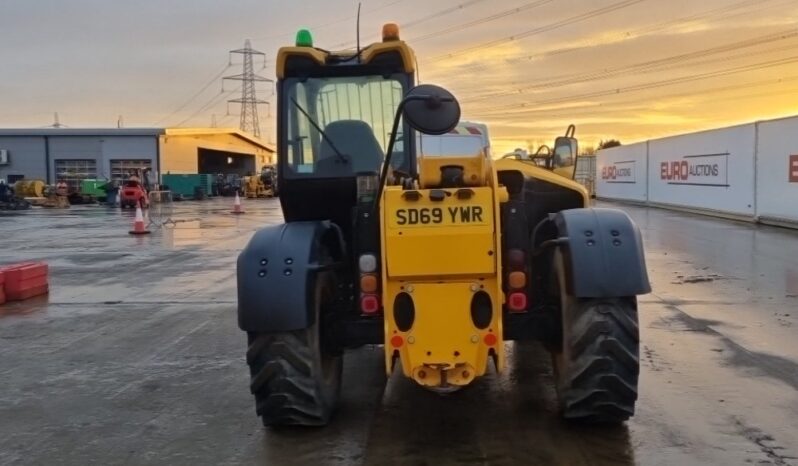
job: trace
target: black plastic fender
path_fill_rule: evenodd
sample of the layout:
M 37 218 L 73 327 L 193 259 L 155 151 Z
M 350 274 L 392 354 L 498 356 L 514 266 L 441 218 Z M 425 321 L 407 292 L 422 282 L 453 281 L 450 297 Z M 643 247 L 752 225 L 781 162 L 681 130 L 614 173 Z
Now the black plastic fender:
M 649 293 L 651 289 L 646 269 L 642 239 L 638 227 L 626 213 L 620 210 L 603 208 L 581 208 L 562 211 L 554 215 L 553 221 L 557 229 L 559 238 L 557 242 L 562 249 L 566 267 L 566 290 L 575 297 L 594 298 L 625 297 Z
M 240 254 L 237 261 L 238 323 L 241 330 L 263 332 L 281 332 L 303 329 L 313 325 L 315 318 L 313 303 L 316 278 L 321 271 L 335 267 L 344 255 L 344 244 L 340 228 L 328 221 L 303 221 L 265 227 L 257 231 Z

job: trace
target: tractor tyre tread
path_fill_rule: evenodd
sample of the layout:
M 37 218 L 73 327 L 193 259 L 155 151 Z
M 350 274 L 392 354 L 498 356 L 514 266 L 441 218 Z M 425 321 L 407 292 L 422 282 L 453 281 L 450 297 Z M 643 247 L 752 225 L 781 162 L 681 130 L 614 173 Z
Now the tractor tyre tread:
M 639 373 L 639 335 L 636 300 L 632 298 L 614 298 L 610 299 L 583 299 L 577 301 L 570 338 L 563 343 L 571 342 L 565 377 L 565 388 L 559 393 L 564 418 L 591 423 L 617 423 L 625 421 L 634 414 Z
M 249 333 L 249 345 L 246 357 L 251 376 L 250 390 L 256 399 L 256 414 L 261 416 L 264 426 L 302 425 L 307 426 L 319 426 L 327 424 L 335 405 L 323 394 L 325 381 L 314 367 L 315 349 L 309 345 L 308 330 L 277 333 Z M 339 383 L 339 379 L 332 383 Z

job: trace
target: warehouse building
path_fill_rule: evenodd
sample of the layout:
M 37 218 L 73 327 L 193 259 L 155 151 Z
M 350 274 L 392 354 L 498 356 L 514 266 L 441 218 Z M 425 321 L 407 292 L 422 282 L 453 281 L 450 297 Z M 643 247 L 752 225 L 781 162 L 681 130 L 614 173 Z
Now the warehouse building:
M 274 162 L 274 148 L 251 135 L 232 128 L 136 128 L 102 129 L 42 128 L 38 129 L 0 129 L 0 178 L 11 184 L 21 179 L 41 179 L 50 184 L 62 180 L 75 187 L 81 179 L 105 179 L 122 178 L 132 170 L 148 168 L 159 174 L 195 174 L 199 173 L 247 175 L 259 171 L 262 166 Z

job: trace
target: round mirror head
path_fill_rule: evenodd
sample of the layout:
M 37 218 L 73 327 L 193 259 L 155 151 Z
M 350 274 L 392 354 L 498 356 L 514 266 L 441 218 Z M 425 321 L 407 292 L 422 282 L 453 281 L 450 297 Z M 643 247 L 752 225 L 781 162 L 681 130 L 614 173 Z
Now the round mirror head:
M 437 135 L 444 134 L 455 128 L 460 118 L 460 107 L 455 97 L 447 90 L 438 86 L 426 84 L 414 87 L 406 96 L 403 114 L 404 118 L 411 127 L 424 134 Z

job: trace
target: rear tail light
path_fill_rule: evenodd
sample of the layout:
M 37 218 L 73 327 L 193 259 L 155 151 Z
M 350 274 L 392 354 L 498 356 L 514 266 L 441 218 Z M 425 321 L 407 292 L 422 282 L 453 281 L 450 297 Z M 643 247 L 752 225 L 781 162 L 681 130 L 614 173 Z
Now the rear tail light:
M 358 263 L 359 269 L 361 273 L 374 273 L 377 268 L 377 260 L 375 255 L 371 254 L 364 254 L 359 257 Z
M 363 294 L 360 301 L 361 313 L 369 315 L 376 314 L 380 308 L 380 304 L 378 296 L 374 294 Z
M 372 274 L 363 274 L 360 278 L 360 291 L 364 293 L 375 293 L 377 290 L 377 277 Z
M 507 304 L 510 311 L 513 312 L 524 312 L 527 307 L 527 297 L 525 293 L 521 292 L 514 292 L 509 295 Z
M 523 289 L 526 285 L 526 273 L 519 271 L 515 271 L 508 274 L 508 283 L 511 289 Z
M 524 289 L 527 285 L 527 275 L 526 252 L 520 249 L 511 249 L 507 251 L 507 267 L 509 270 L 507 274 L 507 287 L 509 290 L 509 295 L 507 301 L 507 306 L 510 312 L 526 312 L 527 306 L 527 296 Z
M 360 274 L 358 283 L 361 294 L 360 303 L 360 307 L 362 315 L 371 315 L 379 313 L 381 308 L 380 297 L 378 292 L 379 286 L 379 281 L 377 273 L 378 261 L 376 255 L 369 253 L 358 256 L 358 266 Z

